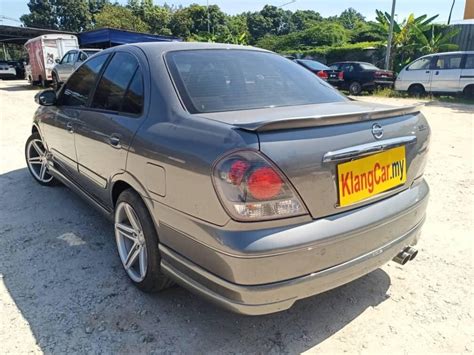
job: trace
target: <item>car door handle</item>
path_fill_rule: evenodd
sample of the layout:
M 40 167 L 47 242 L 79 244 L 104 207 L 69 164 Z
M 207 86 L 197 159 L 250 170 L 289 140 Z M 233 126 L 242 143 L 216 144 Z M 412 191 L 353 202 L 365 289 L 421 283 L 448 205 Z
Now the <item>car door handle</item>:
M 437 71 L 436 70 L 435 75 L 439 75 L 439 71 Z
M 426 73 L 429 74 L 430 72 L 430 70 L 426 70 L 425 74 Z
M 67 122 L 66 127 L 69 133 L 74 133 L 74 128 L 72 122 Z
M 121 148 L 120 142 L 120 138 L 117 136 L 113 135 L 109 137 L 109 141 L 110 145 L 114 147 L 115 148 Z

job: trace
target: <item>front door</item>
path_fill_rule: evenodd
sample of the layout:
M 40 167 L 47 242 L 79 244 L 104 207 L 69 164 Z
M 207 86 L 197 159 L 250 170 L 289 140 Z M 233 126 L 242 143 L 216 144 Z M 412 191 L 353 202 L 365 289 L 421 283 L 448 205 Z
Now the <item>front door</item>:
M 56 71 L 58 74 L 59 81 L 64 81 L 69 77 L 73 70 L 73 62 L 75 55 L 75 51 L 68 51 L 64 56 L 61 61 L 57 66 L 56 64 Z
M 431 92 L 456 92 L 460 91 L 460 81 L 461 71 L 462 54 L 455 54 L 451 55 L 441 55 L 437 57 L 434 64 L 431 85 Z
M 127 153 L 133 137 L 142 120 L 143 94 L 143 78 L 138 59 L 130 53 L 117 51 L 113 56 L 104 71 L 100 79 L 89 108 L 81 113 L 80 120 L 76 132 L 76 145 L 81 183 L 89 191 L 100 201 L 106 205 L 110 204 L 109 188 L 111 179 L 115 174 L 123 172 L 126 166 Z
M 63 172 L 67 173 L 73 177 L 77 174 L 77 159 L 75 143 L 75 130 L 78 125 L 79 119 L 86 104 L 99 72 L 101 68 L 108 56 L 104 55 L 95 58 L 84 65 L 76 72 L 61 90 L 59 94 L 57 106 L 53 109 L 54 114 L 43 121 L 44 125 L 42 129 L 48 143 L 48 148 L 51 152 L 53 156 L 53 160 L 58 163 Z

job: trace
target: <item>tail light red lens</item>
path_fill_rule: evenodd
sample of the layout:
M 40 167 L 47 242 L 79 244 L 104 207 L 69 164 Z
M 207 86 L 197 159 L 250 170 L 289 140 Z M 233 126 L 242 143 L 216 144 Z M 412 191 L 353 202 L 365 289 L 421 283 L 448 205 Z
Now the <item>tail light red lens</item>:
M 225 209 L 235 220 L 249 221 L 275 219 L 305 214 L 307 211 L 291 185 L 279 169 L 258 152 L 245 150 L 233 153 L 222 158 L 215 165 L 212 178 L 217 193 Z
M 317 76 L 324 80 L 327 80 L 328 78 L 328 74 L 324 71 L 318 71 L 317 74 Z
M 344 74 L 341 70 L 338 74 L 338 79 L 340 80 L 344 80 Z
M 277 172 L 270 167 L 263 167 L 257 169 L 249 176 L 248 181 L 248 188 L 250 193 L 255 199 L 260 200 L 267 200 L 272 199 L 279 195 L 283 183 Z

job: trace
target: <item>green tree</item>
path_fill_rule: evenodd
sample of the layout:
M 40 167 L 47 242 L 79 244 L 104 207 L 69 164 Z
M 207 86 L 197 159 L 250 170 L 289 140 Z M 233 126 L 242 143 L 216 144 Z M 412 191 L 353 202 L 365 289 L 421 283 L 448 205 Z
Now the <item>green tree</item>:
M 30 27 L 42 28 L 51 29 L 57 29 L 57 24 L 54 6 L 50 0 L 31 0 L 27 3 L 30 13 L 21 16 L 20 19 L 25 26 Z
M 352 30 L 356 28 L 358 24 L 363 23 L 365 22 L 365 18 L 362 14 L 358 12 L 353 8 L 349 8 L 345 10 L 339 15 L 338 20 L 346 29 Z
M 87 0 L 76 0 L 73 2 L 69 0 L 55 0 L 55 5 L 56 15 L 58 23 L 58 29 L 70 31 L 74 32 L 78 32 L 86 30 L 90 28 L 91 20 L 91 15 L 89 11 L 89 4 Z
M 178 9 L 173 12 L 170 19 L 169 28 L 174 36 L 177 36 L 186 39 L 191 35 L 191 30 L 193 23 L 185 9 Z
M 141 32 L 148 32 L 150 27 L 144 22 L 129 9 L 125 7 L 118 5 L 114 5 L 108 4 L 104 6 L 101 12 L 96 15 L 95 20 L 95 28 L 110 27 L 120 29 L 136 31 Z
M 320 13 L 316 12 L 312 10 L 296 10 L 291 16 L 291 20 L 293 27 L 295 31 L 301 31 L 306 29 L 314 25 L 318 22 L 321 22 L 323 19 Z

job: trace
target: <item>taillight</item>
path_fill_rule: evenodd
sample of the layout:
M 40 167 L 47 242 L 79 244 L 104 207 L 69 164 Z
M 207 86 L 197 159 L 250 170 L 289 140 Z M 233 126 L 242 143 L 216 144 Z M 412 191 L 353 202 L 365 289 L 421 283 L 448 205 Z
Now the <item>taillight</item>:
M 303 204 L 290 184 L 281 172 L 261 154 L 255 151 L 238 151 L 222 158 L 214 165 L 213 180 L 216 191 L 224 207 L 235 220 L 250 221 L 274 219 L 300 215 L 307 213 Z
M 344 74 L 341 70 L 338 74 L 338 79 L 340 80 L 344 80 Z
M 327 80 L 328 78 L 328 74 L 324 71 L 320 70 L 322 71 L 318 71 L 317 74 L 317 76 L 324 80 Z

